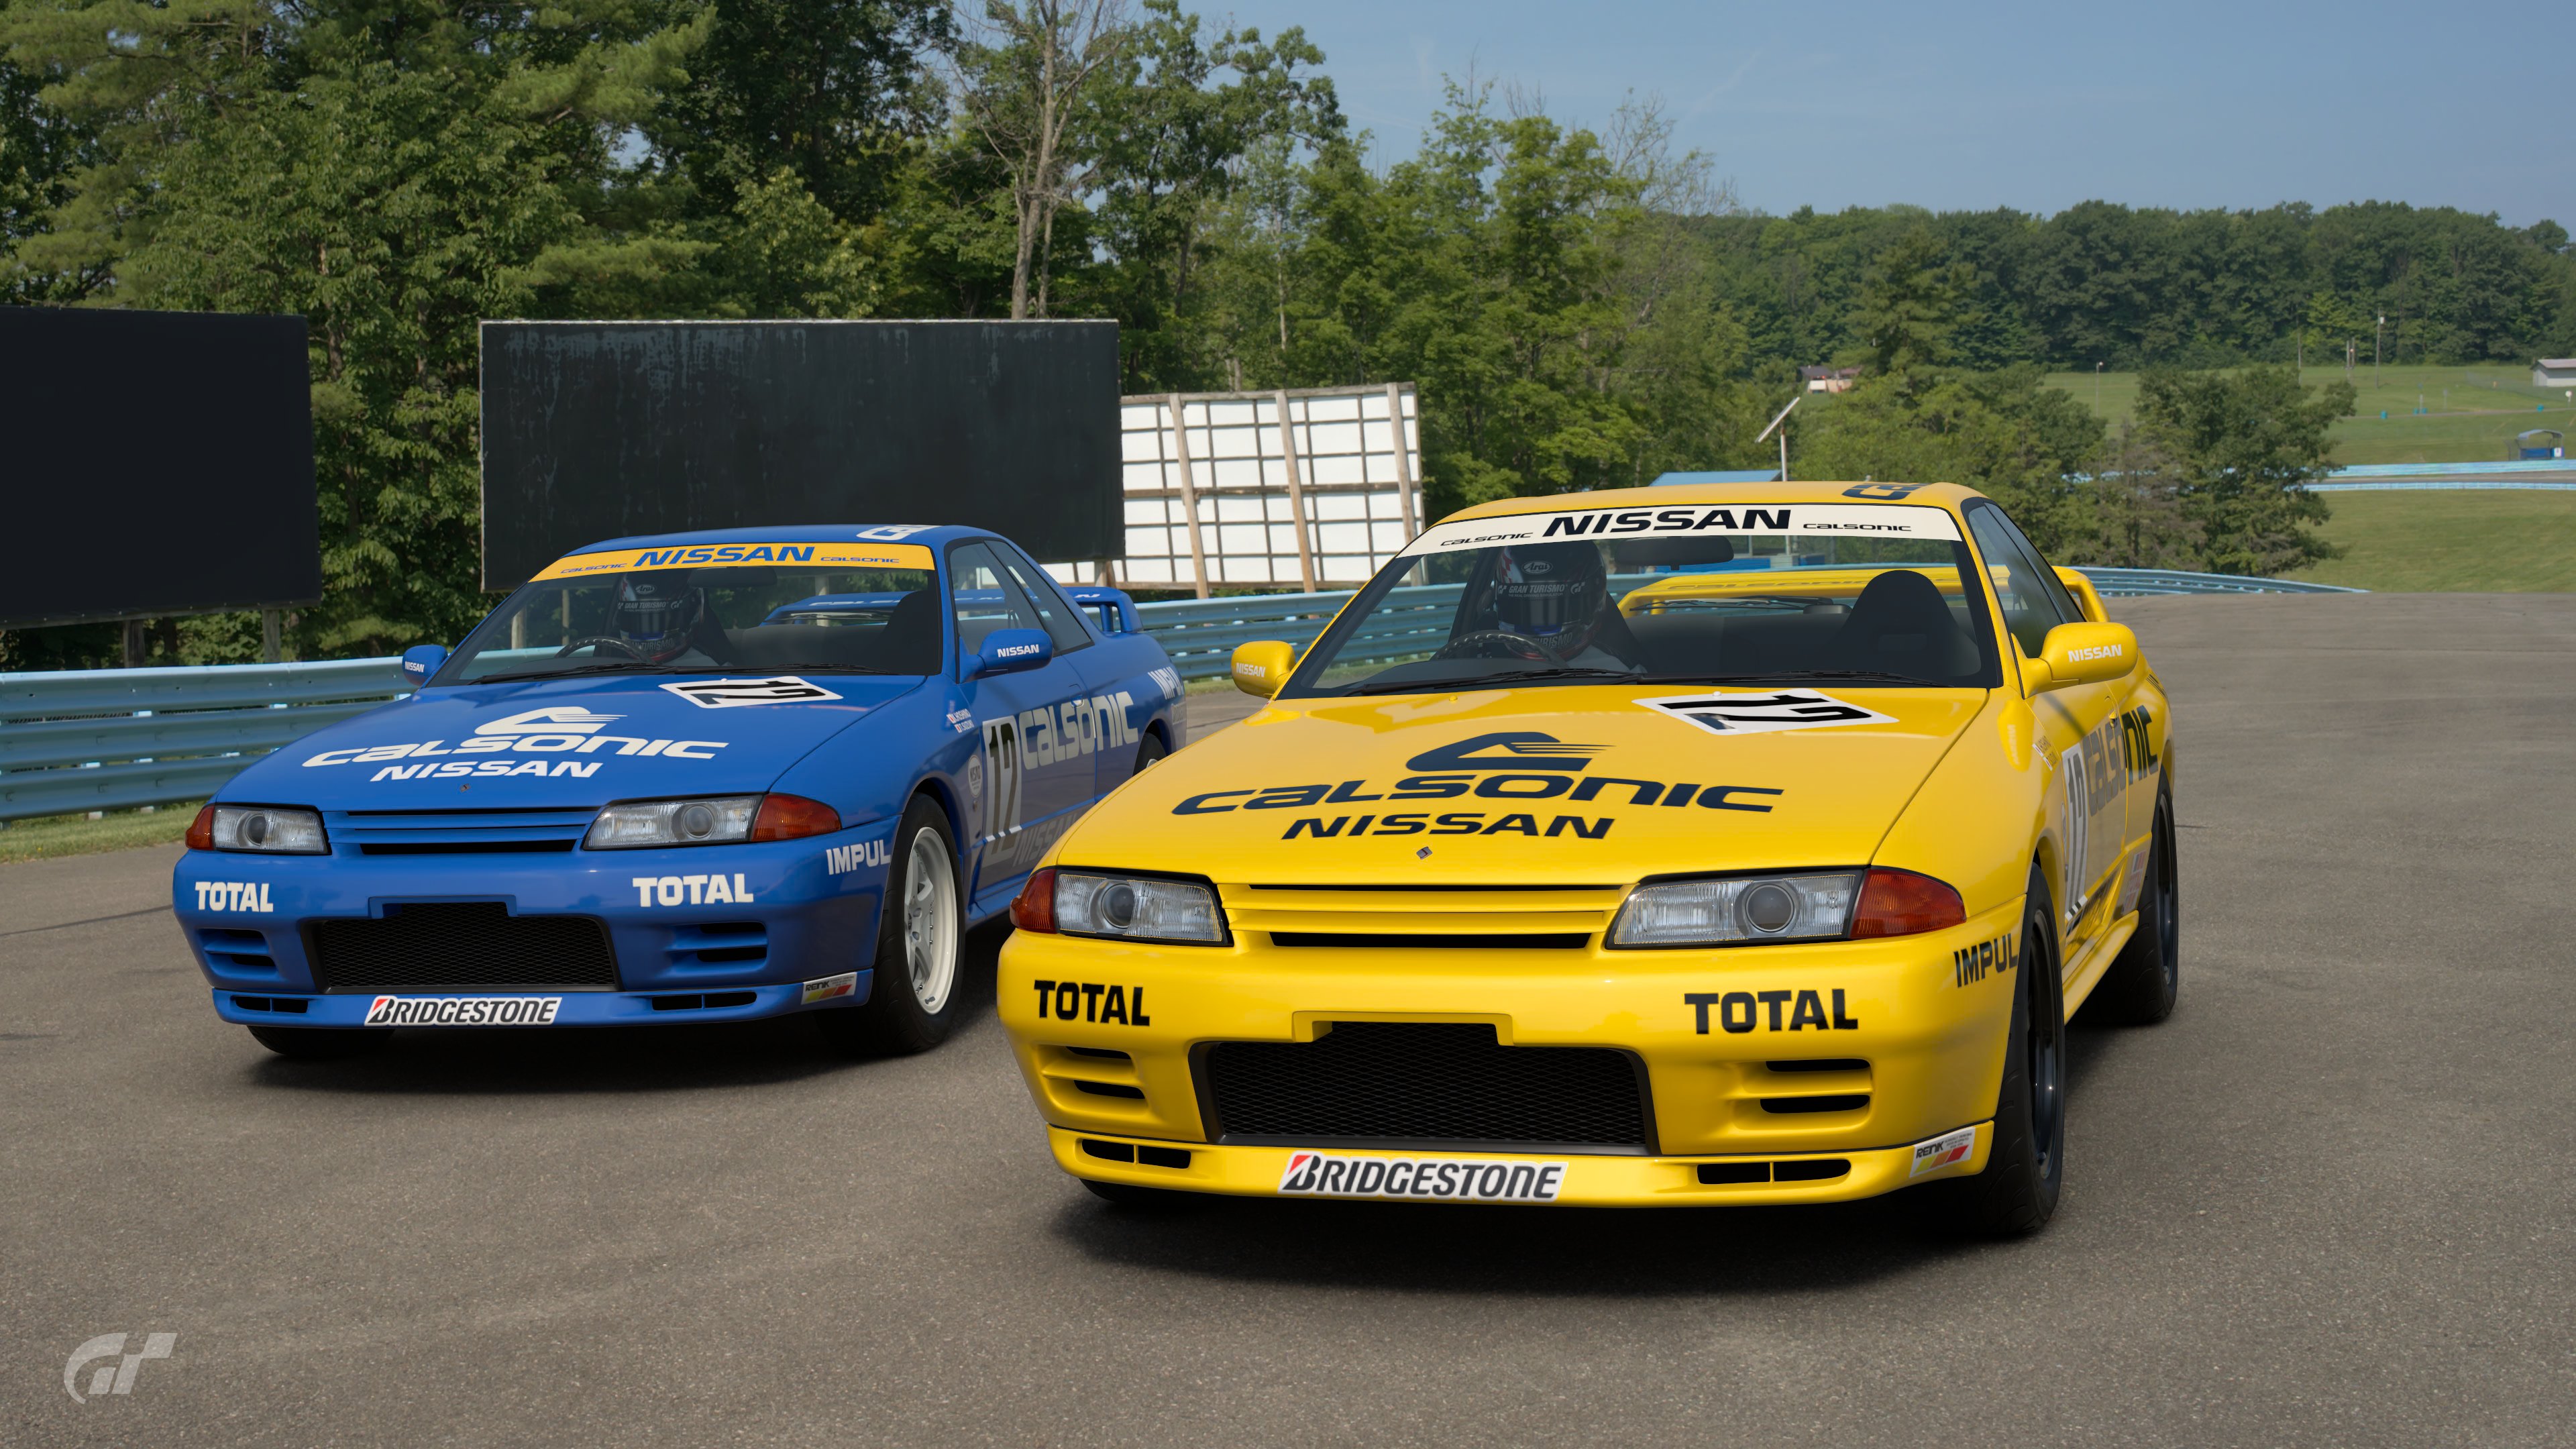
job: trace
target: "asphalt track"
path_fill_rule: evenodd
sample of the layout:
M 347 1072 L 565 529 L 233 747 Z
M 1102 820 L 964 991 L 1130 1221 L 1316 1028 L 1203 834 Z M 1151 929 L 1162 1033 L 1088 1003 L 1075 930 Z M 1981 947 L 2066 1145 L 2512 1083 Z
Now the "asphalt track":
M 989 1010 L 992 932 L 977 939 L 984 994 L 964 1035 L 928 1057 L 850 1066 L 816 1056 L 796 1024 L 584 1033 L 407 1033 L 379 1060 L 287 1064 L 213 1019 L 166 911 L 167 849 L 0 868 L 0 1444 L 27 1445 L 1094 1443 L 2564 1444 L 2576 1437 L 2576 1078 L 2568 997 L 2576 804 L 2576 596 L 2162 598 L 2121 604 L 2179 697 L 2184 1004 L 2162 1028 L 2075 1032 L 2069 1189 L 2051 1229 L 2017 1245 L 1960 1243 L 1925 1227 L 1904 1197 L 1834 1209 L 1651 1213 L 1258 1202 L 1157 1220 L 1111 1211 L 1054 1172 Z M 73 1403 L 61 1380 L 74 1346 L 115 1331 L 177 1333 L 173 1358 L 143 1364 L 131 1394 Z

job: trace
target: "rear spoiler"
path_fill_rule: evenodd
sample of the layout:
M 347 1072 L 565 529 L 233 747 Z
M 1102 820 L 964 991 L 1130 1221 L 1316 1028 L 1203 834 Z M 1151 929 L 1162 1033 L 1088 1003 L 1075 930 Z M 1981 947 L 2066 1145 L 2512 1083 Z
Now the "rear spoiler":
M 1097 584 L 1068 586 L 1067 591 L 1078 606 L 1094 612 L 1106 632 L 1114 634 L 1142 632 L 1134 601 L 1125 591 Z

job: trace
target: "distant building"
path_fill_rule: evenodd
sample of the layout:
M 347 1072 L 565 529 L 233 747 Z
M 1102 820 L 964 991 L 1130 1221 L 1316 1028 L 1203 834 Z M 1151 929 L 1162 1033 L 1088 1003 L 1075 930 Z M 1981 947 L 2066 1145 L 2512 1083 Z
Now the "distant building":
M 2562 388 L 2576 387 L 2576 358 L 2542 358 L 2537 361 L 2533 373 L 2533 386 L 2543 388 L 2555 387 Z
M 1837 368 L 1822 366 L 1801 366 L 1797 372 L 1808 393 L 1842 393 L 1851 389 L 1862 372 L 1858 367 Z M 2576 362 L 2569 362 L 2569 366 L 2576 367 Z

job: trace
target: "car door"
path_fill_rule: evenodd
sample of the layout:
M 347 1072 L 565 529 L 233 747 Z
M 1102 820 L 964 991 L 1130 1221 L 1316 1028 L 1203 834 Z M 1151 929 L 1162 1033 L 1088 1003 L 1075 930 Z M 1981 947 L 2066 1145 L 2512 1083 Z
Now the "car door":
M 2030 701 L 2046 756 L 2057 766 L 2051 787 L 2060 855 L 2056 905 L 2071 946 L 2087 941 L 2112 919 L 2110 913 L 2093 910 L 2105 890 L 2119 883 L 2115 871 L 2125 857 L 2129 834 L 2131 779 L 2123 715 L 2138 678 L 2135 674 L 2105 683 L 2073 685 L 2039 694 Z M 2048 631 L 2061 623 L 2082 621 L 2084 613 L 2023 533 L 1989 500 L 1971 500 L 1966 517 L 1996 594 L 2017 668 L 2039 655 Z M 2069 949 L 2065 960 L 2071 968 L 2081 953 Z
M 986 636 L 999 629 L 1046 629 L 1044 613 L 1030 598 L 992 542 L 974 539 L 954 545 L 949 553 L 951 605 L 958 633 L 961 688 L 983 737 L 979 768 L 970 772 L 970 786 L 981 782 L 974 805 L 978 892 L 1029 869 L 1094 799 L 1094 764 L 1078 728 L 1066 727 L 1075 712 L 1066 708 L 1085 697 L 1077 650 L 1069 657 L 1059 654 L 1042 667 L 1018 673 L 965 678 Z
M 1073 723 L 1091 752 L 1094 766 L 1094 799 L 1104 796 L 1132 776 L 1140 737 L 1135 720 L 1135 689 L 1142 681 L 1126 678 L 1119 669 L 1120 648 L 1089 646 L 1107 643 L 1094 620 L 1037 565 L 1011 549 L 1001 553 L 1025 592 L 1040 605 L 1043 622 L 1062 655 L 1080 649 L 1075 661 L 1084 693 L 1085 709 Z

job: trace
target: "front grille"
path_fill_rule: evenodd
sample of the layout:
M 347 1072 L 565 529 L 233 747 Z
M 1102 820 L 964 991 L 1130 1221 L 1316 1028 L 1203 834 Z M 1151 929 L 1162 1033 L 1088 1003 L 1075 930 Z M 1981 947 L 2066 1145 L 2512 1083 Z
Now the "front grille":
M 1491 1025 L 1462 1023 L 1341 1023 L 1312 1043 L 1219 1042 L 1203 1052 L 1203 1080 L 1222 1142 L 1274 1141 L 1294 1145 L 1530 1146 L 1641 1152 L 1651 1147 L 1641 1069 L 1630 1054 L 1606 1047 L 1501 1047 Z
M 615 990 L 618 981 L 605 927 L 594 918 L 569 916 L 512 916 L 500 902 L 394 904 L 378 919 L 325 919 L 312 925 L 312 957 L 317 983 L 326 992 L 508 988 L 522 990 Z

